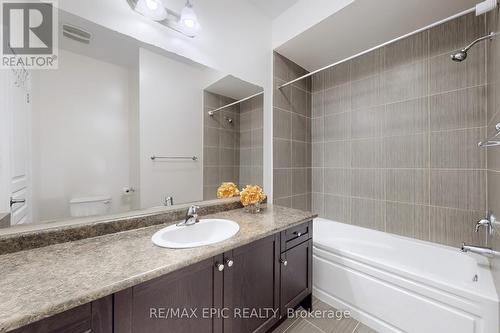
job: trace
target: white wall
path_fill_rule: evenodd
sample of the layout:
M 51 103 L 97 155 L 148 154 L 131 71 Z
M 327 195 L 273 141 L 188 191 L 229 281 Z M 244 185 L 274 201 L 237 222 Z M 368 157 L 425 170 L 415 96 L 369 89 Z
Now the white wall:
M 182 62 L 142 49 L 140 49 L 140 161 L 141 207 L 145 208 L 162 204 L 165 196 L 173 196 L 175 204 L 202 200 L 202 173 L 203 169 L 202 150 L 203 124 L 203 89 L 221 75 L 217 72 L 192 63 Z M 199 161 L 153 161 L 149 158 L 153 155 L 174 156 L 197 156 Z
M 10 143 L 10 129 L 7 127 L 11 125 L 10 116 L 8 110 L 10 106 L 9 102 L 10 88 L 10 78 L 11 72 L 6 70 L 0 70 L 0 146 L 0 213 L 5 213 L 10 211 L 9 203 L 10 189 L 10 180 L 9 182 L 10 174 L 9 167 L 10 159 L 9 157 L 10 151 L 9 147 Z
M 71 198 L 101 195 L 112 197 L 111 213 L 128 210 L 130 198 L 122 196 L 122 188 L 129 185 L 129 152 L 129 69 L 66 51 L 60 49 L 59 70 L 34 72 L 32 101 L 33 109 L 33 153 L 34 215 L 34 221 L 44 221 L 69 217 L 69 202 Z

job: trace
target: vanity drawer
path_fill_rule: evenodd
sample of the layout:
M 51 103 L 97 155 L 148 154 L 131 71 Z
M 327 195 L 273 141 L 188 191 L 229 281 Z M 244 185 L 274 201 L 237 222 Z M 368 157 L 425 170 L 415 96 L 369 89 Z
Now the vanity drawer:
M 281 253 L 312 238 L 312 225 L 314 224 L 310 221 L 294 227 L 293 227 L 282 232 L 281 237 Z

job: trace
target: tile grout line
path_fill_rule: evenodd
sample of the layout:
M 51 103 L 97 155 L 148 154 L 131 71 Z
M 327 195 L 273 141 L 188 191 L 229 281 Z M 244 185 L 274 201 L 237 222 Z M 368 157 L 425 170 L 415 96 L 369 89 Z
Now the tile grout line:
M 357 323 L 352 332 L 350 333 L 355 333 L 360 324 L 360 321 L 357 321 Z
M 306 319 L 303 320 L 308 323 L 314 327 L 322 333 L 327 333 L 324 330 L 317 326 L 313 323 L 310 321 Z
M 298 320 L 298 318 L 295 318 L 292 322 L 282 333 L 284 333 L 288 331 Z

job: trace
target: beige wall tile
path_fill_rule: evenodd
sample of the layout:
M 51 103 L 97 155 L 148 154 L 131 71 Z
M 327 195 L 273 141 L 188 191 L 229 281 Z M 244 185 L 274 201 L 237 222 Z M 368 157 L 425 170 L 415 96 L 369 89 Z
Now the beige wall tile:
M 397 136 L 421 133 L 428 131 L 429 127 L 428 98 L 426 97 L 402 102 L 387 104 L 385 107 L 385 116 L 383 122 L 383 128 L 382 132 L 384 136 Z
M 429 240 L 430 235 L 429 214 L 429 206 L 418 205 L 392 202 L 386 202 L 386 231 L 392 233 L 408 237 L 418 238 L 424 240 Z
M 425 168 L 429 166 L 429 139 L 426 133 L 412 135 L 389 137 L 384 138 L 383 143 L 384 164 L 386 167 L 397 168 Z
M 386 103 L 389 103 L 422 97 L 428 95 L 428 60 L 416 62 L 409 64 L 394 67 L 387 71 L 382 76 L 382 91 L 381 95 L 383 95 Z
M 347 141 L 336 141 L 334 142 L 326 142 L 324 145 L 324 166 L 328 168 L 329 167 L 342 167 L 344 168 L 351 167 L 351 142 Z
M 292 145 L 291 141 L 278 139 L 273 139 L 273 164 L 275 168 L 287 168 L 292 166 L 291 155 L 291 149 Z
M 485 128 L 471 128 L 473 129 L 457 130 L 431 133 L 431 158 L 430 160 L 431 168 L 454 168 L 477 169 L 486 169 L 486 150 L 478 148 L 477 143 L 485 138 L 486 132 Z
M 354 139 L 367 138 L 371 138 L 380 137 L 382 134 L 382 129 L 384 121 L 385 106 L 379 106 L 366 109 L 359 109 L 350 113 L 351 115 L 351 119 L 350 123 L 351 129 L 351 137 Z
M 359 198 L 351 198 L 351 224 L 372 229 L 383 231 L 385 230 L 385 201 L 367 199 Z
M 410 203 L 415 204 L 429 204 L 429 169 L 387 169 L 385 179 L 386 200 Z
M 443 207 L 447 207 L 466 210 L 486 211 L 486 171 L 480 170 L 431 170 L 430 175 L 430 201 L 431 205 Z
M 292 140 L 294 140 L 306 142 L 307 140 L 308 129 L 307 118 L 304 116 L 297 114 L 293 113 L 292 116 L 292 127 L 291 134 Z
M 324 124 L 324 137 L 325 141 L 341 140 L 350 138 L 351 122 L 351 112 L 340 113 L 326 116 L 323 118 Z
M 291 109 L 292 112 L 305 116 L 310 116 L 310 112 L 311 106 L 308 102 L 309 102 L 308 95 L 310 94 L 302 89 L 292 86 L 292 90 Z
M 372 199 L 385 200 L 385 181 L 386 171 L 382 169 L 351 169 L 351 193 L 353 197 L 371 198 Z
M 382 104 L 381 83 L 381 78 L 379 74 L 377 74 L 351 83 L 351 107 L 353 110 L 357 109 L 366 108 Z M 328 98 L 325 94 L 325 100 Z
M 385 49 L 385 70 L 389 70 L 392 68 L 404 65 L 407 65 L 411 63 L 426 60 L 428 57 L 428 41 L 429 35 L 428 31 L 425 31 L 406 38 L 396 43 L 389 44 Z
M 312 180 L 312 192 L 321 193 L 325 193 L 324 189 L 325 181 L 324 177 L 325 169 L 323 168 L 312 168 L 311 172 Z
M 324 91 L 323 101 L 324 105 L 323 106 L 324 114 L 327 115 L 335 114 L 350 111 L 351 109 L 351 87 L 350 83 L 349 83 L 338 86 L 335 86 Z
M 341 196 L 351 196 L 351 169 L 342 169 L 334 168 L 336 169 L 328 168 L 324 168 L 324 183 L 323 187 L 324 193 L 329 194 Z
M 324 93 L 323 91 L 319 91 L 312 94 L 312 111 L 311 109 L 312 114 L 312 118 L 323 117 L 324 113 Z
M 293 168 L 292 171 L 292 195 L 298 195 L 307 194 L 311 192 L 311 168 Z
M 382 145 L 382 139 L 374 138 L 370 139 L 353 140 L 351 143 L 352 156 L 351 157 L 351 166 L 354 168 L 378 168 L 383 166 Z
M 345 223 L 351 223 L 351 199 L 348 197 L 335 196 L 326 194 L 324 196 L 324 209 L 325 217 L 334 221 Z
M 477 221 L 484 217 L 484 212 L 479 212 L 459 210 L 450 208 L 430 207 L 430 239 L 431 241 L 456 247 L 460 247 L 463 241 L 469 244 L 484 245 L 485 233 L 474 233 L 474 227 Z
M 349 83 L 351 79 L 351 61 L 346 62 L 342 63 L 337 66 L 332 67 L 324 71 L 325 75 L 324 80 L 324 88 L 326 89 L 344 84 Z
M 383 68 L 384 54 L 385 48 L 380 48 L 355 58 L 351 60 L 351 80 L 354 81 L 368 77 L 377 74 L 381 72 Z

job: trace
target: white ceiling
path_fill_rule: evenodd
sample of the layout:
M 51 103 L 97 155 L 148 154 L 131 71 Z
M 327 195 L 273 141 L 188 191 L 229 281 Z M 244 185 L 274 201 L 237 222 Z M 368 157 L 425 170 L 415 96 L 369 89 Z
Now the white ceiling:
M 220 95 L 232 98 L 232 99 L 239 100 L 250 96 L 263 91 L 263 88 L 240 79 L 232 75 L 228 75 L 223 78 L 212 84 L 204 90 Z
M 376 46 L 394 39 L 451 16 L 473 7 L 479 0 L 377 0 L 356 0 L 351 4 L 275 49 L 280 53 L 308 70 L 312 71 L 344 59 Z
M 249 0 L 249 2 L 253 4 L 257 7 L 267 16 L 272 19 L 276 18 L 278 16 L 282 13 L 287 9 L 300 0 Z

